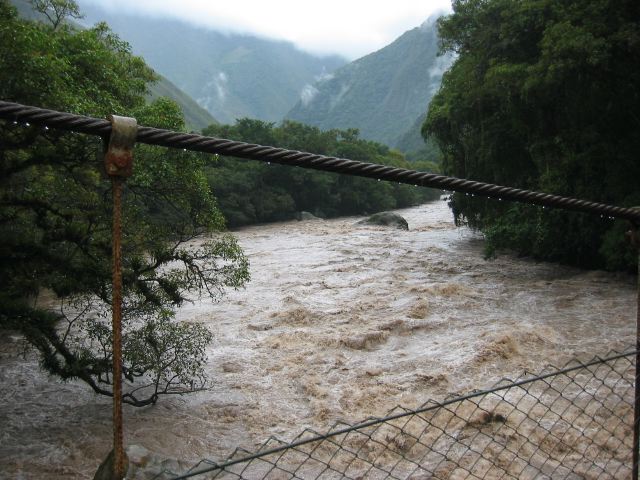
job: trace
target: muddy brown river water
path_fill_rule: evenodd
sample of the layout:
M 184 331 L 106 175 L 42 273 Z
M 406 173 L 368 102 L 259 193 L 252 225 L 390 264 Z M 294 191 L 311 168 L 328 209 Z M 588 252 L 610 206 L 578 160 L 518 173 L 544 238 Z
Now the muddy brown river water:
M 482 238 L 465 228 L 456 228 L 444 200 L 399 211 L 409 222 L 409 232 L 355 224 L 358 218 L 291 222 L 245 228 L 235 232 L 251 261 L 252 281 L 242 290 L 230 292 L 220 303 L 196 302 L 181 309 L 177 318 L 203 322 L 215 333 L 208 363 L 211 390 L 187 396 L 161 400 L 157 405 L 139 410 L 125 405 L 125 439 L 160 454 L 193 462 L 205 457 L 222 460 L 238 446 L 253 450 L 271 434 L 289 440 L 306 427 L 325 431 L 337 420 L 355 421 L 383 414 L 397 404 L 411 408 L 448 394 L 489 386 L 502 377 L 539 370 L 549 363 L 560 365 L 575 357 L 584 360 L 633 345 L 635 329 L 635 278 L 626 275 L 580 270 L 503 255 L 490 261 L 482 257 Z M 0 478 L 90 479 L 111 446 L 111 412 L 109 399 L 98 397 L 81 383 L 62 383 L 40 372 L 32 354 L 22 355 L 18 336 L 4 336 L 0 342 Z

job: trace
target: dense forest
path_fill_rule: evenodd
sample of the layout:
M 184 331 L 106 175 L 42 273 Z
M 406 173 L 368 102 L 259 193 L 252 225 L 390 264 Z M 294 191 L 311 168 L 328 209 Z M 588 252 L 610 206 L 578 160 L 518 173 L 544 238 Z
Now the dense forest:
M 423 129 L 424 134 L 436 140 L 443 153 L 443 172 L 455 176 L 576 197 L 623 206 L 640 206 L 640 162 L 637 157 L 640 147 L 640 3 L 635 0 L 455 0 L 453 14 L 438 21 L 443 51 L 457 53 L 458 59 L 444 78 L 441 89 L 432 102 Z M 487 238 L 488 254 L 505 247 L 544 260 L 559 261 L 590 268 L 633 269 L 636 264 L 635 254 L 624 244 L 625 223 L 582 215 L 455 194 L 451 204 L 457 219 L 483 231 Z
M 302 210 L 320 217 L 361 214 L 414 205 L 439 197 L 439 191 L 385 182 L 373 182 L 369 179 L 332 174 L 222 157 L 217 162 L 207 168 L 207 176 L 218 201 L 219 206 L 231 226 L 291 219 Z M 356 129 L 322 131 L 317 128 L 286 120 L 281 125 L 243 118 L 232 125 L 212 125 L 202 132 L 208 135 L 326 155 L 400 167 L 433 171 L 439 167 L 432 162 L 417 160 L 411 163 L 401 154 L 381 144 L 360 139 Z

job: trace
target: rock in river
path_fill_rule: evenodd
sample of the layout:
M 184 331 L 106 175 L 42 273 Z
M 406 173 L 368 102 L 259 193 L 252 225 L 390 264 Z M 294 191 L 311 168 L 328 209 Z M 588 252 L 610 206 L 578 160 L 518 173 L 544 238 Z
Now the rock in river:
M 391 227 L 405 230 L 409 230 L 408 224 L 406 220 L 400 215 L 396 213 L 390 212 L 381 212 L 372 215 L 367 218 L 362 220 L 357 223 L 360 224 L 365 224 L 387 226 Z

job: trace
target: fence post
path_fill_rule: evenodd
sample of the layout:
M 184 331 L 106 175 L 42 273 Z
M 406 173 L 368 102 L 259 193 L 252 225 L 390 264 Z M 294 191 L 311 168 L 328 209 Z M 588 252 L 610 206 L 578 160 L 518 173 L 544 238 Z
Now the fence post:
M 122 273 L 121 250 L 122 224 L 122 195 L 123 187 L 127 177 L 132 175 L 133 155 L 133 148 L 137 134 L 137 121 L 132 118 L 113 115 L 109 117 L 112 127 L 108 146 L 104 159 L 106 172 L 112 182 L 113 210 L 112 245 L 112 299 L 113 369 L 113 428 L 114 432 L 113 453 L 113 479 L 120 480 L 124 478 L 126 471 L 123 435 L 122 402 L 122 331 L 121 327 L 122 311 Z

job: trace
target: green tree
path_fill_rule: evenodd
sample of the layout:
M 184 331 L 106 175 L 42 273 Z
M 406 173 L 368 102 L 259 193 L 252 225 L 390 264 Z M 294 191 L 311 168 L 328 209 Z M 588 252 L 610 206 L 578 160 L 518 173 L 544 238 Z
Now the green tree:
M 458 59 L 444 78 L 441 89 L 432 102 L 422 132 L 435 138 L 443 154 L 443 167 L 445 174 L 626 206 L 640 205 L 638 150 L 640 146 L 638 110 L 640 106 L 640 3 L 629 0 L 541 0 L 527 1 L 497 0 L 457 0 L 453 2 L 454 13 L 438 22 L 443 50 L 458 53 Z M 489 251 L 507 247 L 526 255 L 588 267 L 634 268 L 635 262 L 623 242 L 624 223 L 559 211 L 543 211 L 539 208 L 455 194 L 451 203 L 456 217 L 485 232 Z
M 67 18 L 79 19 L 82 18 L 77 3 L 72 0 L 29 0 L 34 10 L 45 16 L 51 23 L 54 30 L 58 28 L 63 21 Z
M 110 184 L 101 172 L 101 141 L 93 137 L 38 128 L 9 121 L 0 125 L 0 328 L 18 330 L 39 353 L 44 369 L 64 379 L 81 379 L 98 393 L 112 396 L 110 314 L 111 291 L 110 280 Z M 125 386 L 124 401 L 137 406 L 155 403 L 161 395 L 186 393 L 205 387 L 205 348 L 212 336 L 203 325 L 172 321 L 176 306 L 202 295 L 217 299 L 226 287 L 240 288 L 248 279 L 248 262 L 232 236 L 217 233 L 210 240 L 186 245 L 204 231 L 221 231 L 225 224 L 209 189 L 204 171 L 205 157 L 180 151 L 136 146 L 134 174 L 127 183 L 123 201 L 124 365 Z M 156 75 L 102 23 L 88 30 L 74 30 L 64 23 L 48 25 L 20 20 L 6 0 L 0 0 L 0 99 L 102 117 L 112 113 L 136 117 L 141 124 L 174 129 L 185 128 L 178 106 L 163 98 L 147 106 L 143 96 Z M 54 300 L 46 304 L 40 299 L 51 291 Z
M 308 211 L 323 217 L 362 214 L 415 205 L 438 197 L 440 192 L 354 177 L 222 157 L 208 169 L 209 181 L 218 199 L 221 209 L 231 225 L 235 225 L 291 219 L 298 211 Z M 233 125 L 212 125 L 203 132 L 208 135 L 308 152 L 406 168 L 422 168 L 432 172 L 435 165 L 428 162 L 409 163 L 402 154 L 377 143 L 360 139 L 358 129 L 322 131 L 318 128 L 291 121 L 285 121 L 280 125 L 249 119 L 240 119 Z

